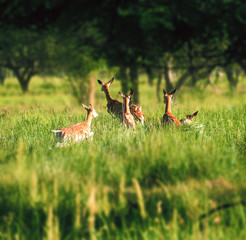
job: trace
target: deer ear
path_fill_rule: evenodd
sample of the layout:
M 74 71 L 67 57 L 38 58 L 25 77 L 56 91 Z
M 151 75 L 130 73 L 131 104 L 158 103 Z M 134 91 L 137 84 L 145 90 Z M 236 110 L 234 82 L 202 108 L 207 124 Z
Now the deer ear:
M 134 91 L 133 89 L 130 89 L 130 93 L 129 96 L 131 97 L 133 95 Z
M 125 97 L 121 92 L 118 92 L 119 94 L 122 98 Z
M 114 80 L 114 77 L 107 83 L 109 87 L 113 82 Z
M 97 80 L 100 85 L 103 85 L 102 81 L 98 80 Z
M 139 111 L 141 112 L 142 111 L 142 107 L 139 107 Z
M 166 92 L 164 88 L 163 91 L 164 97 L 166 94 Z
M 193 115 L 194 117 L 197 116 L 198 112 L 197 110 Z
M 176 89 L 174 89 L 170 94 L 170 95 L 174 95 L 176 91 Z
M 92 108 L 93 110 L 93 108 L 92 104 L 89 104 L 91 110 Z
M 82 103 L 82 106 L 87 110 L 89 110 L 89 108 L 85 105 Z

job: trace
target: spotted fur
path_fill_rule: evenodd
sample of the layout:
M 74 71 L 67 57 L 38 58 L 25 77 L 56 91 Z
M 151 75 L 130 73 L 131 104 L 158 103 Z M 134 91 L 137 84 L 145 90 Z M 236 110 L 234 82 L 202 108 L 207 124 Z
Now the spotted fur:
M 143 125 L 145 120 L 144 117 L 145 116 L 142 111 L 142 107 L 139 107 L 133 104 L 131 104 L 130 107 L 130 111 L 136 120 L 140 121 Z
M 90 108 L 86 107 L 83 103 L 83 107 L 87 110 L 88 116 L 87 114 L 87 119 L 86 121 L 82 123 L 78 123 L 69 127 L 58 130 L 51 130 L 56 133 L 57 143 L 56 147 L 62 147 L 70 143 L 74 143 L 79 142 L 87 138 L 91 140 L 92 140 L 94 133 L 90 131 L 91 123 L 92 119 L 98 116 L 97 112 L 95 110 L 91 104 Z

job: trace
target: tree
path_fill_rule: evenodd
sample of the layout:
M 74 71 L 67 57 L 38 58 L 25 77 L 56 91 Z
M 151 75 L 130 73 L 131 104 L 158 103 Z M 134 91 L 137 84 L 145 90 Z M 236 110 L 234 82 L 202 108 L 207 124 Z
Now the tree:
M 92 24 L 95 32 L 100 34 L 102 41 L 98 41 L 97 34 L 92 38 L 91 42 L 81 42 L 81 45 L 90 46 L 104 58 L 110 66 L 118 66 L 121 70 L 122 79 L 127 77 L 128 81 L 122 81 L 122 88 L 134 87 L 138 94 L 138 84 L 137 75 L 139 68 L 145 68 L 150 72 L 164 66 L 161 62 L 164 55 L 168 54 L 174 59 L 173 70 L 181 73 L 175 85 L 179 87 L 190 81 L 191 85 L 195 85 L 198 80 L 200 73 L 209 72 L 211 67 L 209 63 L 212 58 L 213 65 L 218 64 L 229 65 L 235 62 L 245 66 L 246 60 L 246 26 L 245 15 L 246 3 L 242 0 L 211 0 L 205 1 L 197 0 L 183 1 L 172 0 L 160 1 L 138 0 L 106 0 L 102 1 L 86 0 L 78 2 L 74 0 L 46 1 L 31 1 L 28 10 L 23 15 L 23 3 L 19 0 L 8 1 L 0 4 L 5 9 L 0 17 L 0 26 L 14 26 L 18 28 L 34 27 L 39 31 L 46 28 L 58 29 L 63 31 L 76 33 L 84 23 Z M 217 47 L 221 43 L 227 47 L 211 50 L 211 46 Z M 139 101 L 137 93 L 134 100 Z M 210 56 L 211 52 L 219 57 Z M 72 33 L 68 38 L 74 38 Z M 131 74 L 126 76 L 123 72 Z M 183 63 L 188 63 L 182 68 Z M 93 42 L 99 42 L 96 46 Z M 11 16 L 7 14 L 11 11 Z M 167 75 L 166 80 L 169 85 Z M 153 66 L 157 64 L 159 67 Z
M 56 71 L 60 72 L 68 81 L 72 91 L 73 96 L 77 99 L 79 103 L 83 102 L 87 104 L 89 99 L 92 99 L 92 94 L 93 86 L 92 79 L 94 79 L 92 72 L 96 69 L 105 65 L 104 61 L 100 59 L 100 57 L 95 50 L 97 48 L 96 46 L 101 40 L 96 41 L 95 39 L 102 39 L 97 35 L 97 31 L 93 29 L 93 24 L 84 23 L 76 32 L 69 32 L 71 31 L 57 33 L 56 37 L 57 43 L 56 48 L 57 50 L 55 59 L 56 65 Z
M 30 30 L 24 29 L 20 30 L 11 28 L 9 29 L 1 30 L 0 47 L 0 67 L 3 67 L 12 70 L 14 74 L 17 78 L 20 84 L 21 88 L 24 93 L 28 90 L 28 86 L 30 81 L 33 76 L 42 72 L 52 69 L 52 63 L 53 65 L 52 57 L 54 46 L 53 38 L 44 34 L 38 33 Z

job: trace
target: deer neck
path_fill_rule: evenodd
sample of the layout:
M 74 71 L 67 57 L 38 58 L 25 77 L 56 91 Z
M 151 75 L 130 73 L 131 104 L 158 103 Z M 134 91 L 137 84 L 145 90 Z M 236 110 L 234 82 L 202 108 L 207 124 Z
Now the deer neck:
M 106 89 L 104 90 L 106 97 L 106 98 L 108 102 L 112 100 L 109 90 L 109 88 L 106 84 Z
M 89 112 L 87 116 L 87 118 L 86 122 L 89 127 L 91 126 L 92 119 L 93 117 L 92 116 L 92 112 Z
M 128 114 L 130 113 L 129 103 L 129 99 L 126 97 L 124 100 L 124 112 Z
M 170 112 L 171 114 L 171 99 L 169 98 L 167 98 L 167 101 L 165 109 L 165 113 Z

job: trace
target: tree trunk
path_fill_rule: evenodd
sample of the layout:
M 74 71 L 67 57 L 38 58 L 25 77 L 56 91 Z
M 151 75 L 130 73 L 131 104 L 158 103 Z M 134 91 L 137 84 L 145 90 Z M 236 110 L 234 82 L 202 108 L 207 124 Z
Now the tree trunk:
M 0 85 L 3 85 L 6 77 L 6 69 L 2 68 L 0 68 Z
M 236 88 L 238 81 L 238 76 L 235 77 L 233 73 L 235 72 L 233 72 L 233 68 L 232 66 L 228 66 L 224 68 L 224 70 L 227 76 L 227 78 L 229 82 L 231 89 L 232 90 L 234 90 Z
M 215 69 L 215 78 L 214 83 L 217 84 L 219 80 L 220 76 L 220 72 L 219 69 Z
M 172 90 L 174 87 L 171 80 L 169 73 L 169 69 L 167 64 L 165 61 L 164 70 L 163 68 L 164 72 L 164 77 L 166 85 L 165 88 L 166 86 L 166 91 L 168 92 Z
M 162 71 L 159 71 L 157 80 L 156 91 L 156 95 L 159 102 L 161 102 L 161 96 L 160 98 L 161 89 L 160 89 L 162 78 Z
M 25 93 L 29 90 L 28 89 L 30 78 L 29 79 L 25 79 L 22 77 L 18 78 L 19 81 L 21 86 L 22 92 Z
M 207 80 L 204 86 L 204 91 L 205 89 L 207 86 L 208 85 L 210 85 L 217 94 L 218 90 L 219 89 L 217 89 L 215 84 L 211 78 L 211 75 L 214 69 L 215 68 L 209 68 L 207 69 L 201 73 L 200 74 L 199 73 L 197 77 L 198 79 L 207 78 Z
M 188 45 L 188 52 L 189 64 L 189 68 L 190 74 L 192 79 L 191 84 L 193 86 L 195 85 L 197 81 L 194 71 L 193 58 L 193 54 L 191 42 L 189 40 Z
M 21 70 L 17 68 L 14 68 L 12 69 L 14 74 L 17 78 L 19 82 L 23 93 L 26 93 L 28 91 L 29 83 L 31 79 L 34 74 L 34 72 L 30 71 L 27 73 L 28 70 L 26 68 L 25 71 L 20 72 Z
M 175 88 L 179 89 L 185 82 L 190 75 L 190 70 L 188 69 L 179 79 L 175 87 Z M 206 68 L 207 66 L 207 62 L 203 63 L 200 67 L 196 67 L 193 71 L 194 75 L 195 74 L 201 70 L 202 69 Z
M 153 84 L 153 82 L 154 78 L 152 69 L 150 67 L 146 67 L 146 71 L 148 78 L 148 83 L 151 87 Z
M 138 75 L 137 66 L 135 65 L 131 65 L 130 68 L 130 78 L 132 83 L 132 87 L 134 91 L 133 98 L 133 102 L 137 104 L 139 103 L 139 96 Z
M 127 78 L 128 80 L 127 73 L 127 67 L 123 66 L 120 66 L 119 76 L 120 82 L 121 80 L 121 85 L 122 91 L 124 94 L 128 94 L 127 93 L 129 90 L 128 83 Z
M 211 77 L 212 76 L 208 75 L 208 83 L 213 89 L 217 94 L 218 92 L 218 90 L 215 84 L 211 79 Z M 206 87 L 206 86 L 205 85 L 205 87 Z
M 94 107 L 95 99 L 95 78 L 93 73 L 91 73 L 90 76 L 90 82 L 89 97 L 89 103 L 93 105 Z

